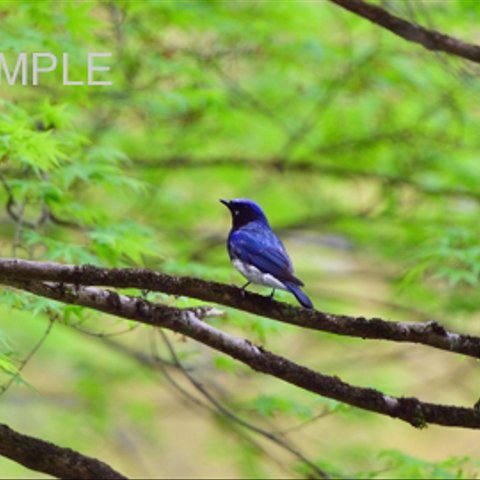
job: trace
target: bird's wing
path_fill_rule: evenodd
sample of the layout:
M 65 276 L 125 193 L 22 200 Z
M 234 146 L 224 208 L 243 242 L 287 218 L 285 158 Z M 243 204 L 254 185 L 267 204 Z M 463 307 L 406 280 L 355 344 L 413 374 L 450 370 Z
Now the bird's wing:
M 265 230 L 239 229 L 231 234 L 229 240 L 229 250 L 232 257 L 254 266 L 264 273 L 270 274 L 282 282 L 291 282 L 302 287 L 303 283 L 299 279 L 294 276 L 291 261 L 282 244 L 275 234 L 269 230 Z

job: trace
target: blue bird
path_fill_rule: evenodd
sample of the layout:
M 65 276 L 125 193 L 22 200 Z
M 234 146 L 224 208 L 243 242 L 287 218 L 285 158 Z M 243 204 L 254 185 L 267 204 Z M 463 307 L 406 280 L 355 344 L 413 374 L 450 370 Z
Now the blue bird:
M 227 247 L 230 258 L 234 266 L 248 281 L 241 289 L 245 289 L 251 282 L 273 288 L 271 295 L 272 299 L 276 288 L 290 291 L 303 307 L 311 309 L 313 305 L 309 298 L 301 289 L 303 282 L 294 276 L 292 263 L 281 241 L 272 230 L 265 215 L 259 205 L 248 199 L 236 199 L 228 201 L 223 199 L 219 201 L 229 208 L 232 216 L 232 228 L 227 239 Z

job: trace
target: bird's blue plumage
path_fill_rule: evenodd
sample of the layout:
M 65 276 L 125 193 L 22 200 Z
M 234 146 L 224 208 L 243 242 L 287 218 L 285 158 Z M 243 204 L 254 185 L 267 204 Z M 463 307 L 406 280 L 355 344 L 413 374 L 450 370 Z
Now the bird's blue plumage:
M 288 281 L 300 285 L 304 284 L 293 275 L 293 270 L 291 262 L 283 245 L 276 235 L 268 228 L 255 222 L 252 222 L 236 230 L 232 230 L 229 236 L 227 245 L 230 256 L 232 260 L 237 259 L 254 266 L 261 271 L 272 275 L 282 282 Z
M 293 293 L 299 302 L 306 308 L 313 308 L 311 301 L 300 288 L 304 284 L 294 275 L 292 263 L 281 241 L 271 229 L 267 219 L 260 207 L 249 199 L 237 199 L 229 201 L 221 200 L 230 209 L 232 216 L 232 228 L 228 238 L 227 245 L 230 258 L 235 266 L 249 281 L 278 288 L 283 288 Z

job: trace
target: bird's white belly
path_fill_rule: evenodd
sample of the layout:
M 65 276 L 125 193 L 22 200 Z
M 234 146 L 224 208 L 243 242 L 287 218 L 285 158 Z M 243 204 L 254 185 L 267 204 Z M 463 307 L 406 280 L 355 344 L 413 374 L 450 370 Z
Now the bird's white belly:
M 232 261 L 235 268 L 244 276 L 251 282 L 257 284 L 280 289 L 287 290 L 283 283 L 282 283 L 273 276 L 262 272 L 254 266 L 243 262 L 238 259 Z

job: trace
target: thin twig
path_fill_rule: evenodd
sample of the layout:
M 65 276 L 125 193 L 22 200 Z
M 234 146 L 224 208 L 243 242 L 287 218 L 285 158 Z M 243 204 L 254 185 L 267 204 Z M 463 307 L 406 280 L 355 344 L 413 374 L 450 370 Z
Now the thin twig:
M 304 455 L 296 448 L 291 446 L 288 442 L 277 435 L 245 420 L 237 415 L 217 399 L 189 372 L 184 368 L 173 346 L 162 329 L 158 329 L 159 334 L 170 353 L 172 360 L 184 374 L 193 386 L 224 416 L 244 427 L 264 437 L 291 453 L 307 466 L 321 478 L 330 478 L 327 472 L 321 469 Z
M 35 344 L 28 354 L 21 362 L 19 367 L 17 368 L 17 372 L 6 382 L 0 386 L 0 395 L 2 395 L 10 388 L 14 381 L 18 379 L 21 373 L 26 366 L 29 362 L 42 346 L 50 333 L 52 329 L 54 323 L 53 319 L 49 318 L 48 324 L 46 329 L 39 340 Z

